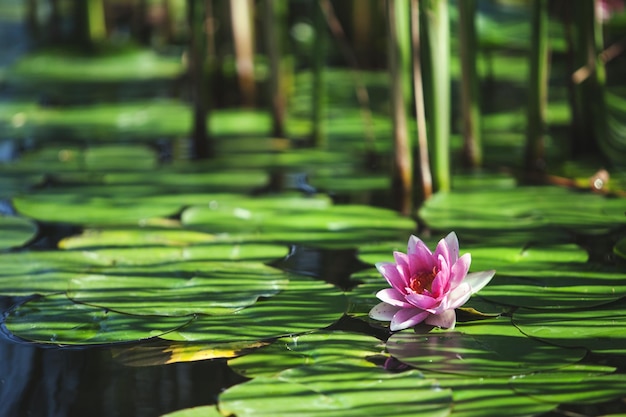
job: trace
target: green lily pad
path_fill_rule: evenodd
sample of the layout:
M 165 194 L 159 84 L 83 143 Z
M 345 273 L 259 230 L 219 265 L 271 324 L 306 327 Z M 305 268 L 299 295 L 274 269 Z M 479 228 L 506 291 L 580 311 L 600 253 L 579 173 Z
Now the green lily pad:
M 492 302 L 507 305 L 534 308 L 547 308 L 552 309 L 588 307 L 608 303 L 626 295 L 626 274 L 619 268 L 587 262 L 587 253 L 576 245 L 532 245 L 523 249 L 487 246 L 472 248 L 468 250 L 472 255 L 472 269 L 496 269 L 497 273 L 493 280 L 479 293 L 480 297 Z
M 170 342 L 159 340 L 160 341 L 138 344 L 128 347 L 121 347 L 112 349 L 112 355 L 115 360 L 127 366 L 139 367 L 160 365 L 184 362 L 190 362 L 207 360 L 212 359 L 233 358 L 242 355 L 259 348 L 267 345 L 271 342 L 258 341 L 254 342 L 241 342 L 206 344 L 202 344 L 185 342 Z
M 5 320 L 5 326 L 15 337 L 39 343 L 63 345 L 87 345 L 135 341 L 152 338 L 174 330 L 190 322 L 194 318 L 188 317 L 154 316 L 146 317 L 121 314 L 100 308 L 74 303 L 62 294 L 56 294 L 30 300 L 9 312 Z
M 346 300 L 342 292 L 331 285 L 321 281 L 295 275 L 290 275 L 289 283 L 286 289 L 271 298 L 259 301 L 253 305 L 225 316 L 200 316 L 189 326 L 163 336 L 166 340 L 205 342 L 227 342 L 251 340 L 263 340 L 317 330 L 328 326 L 340 318 L 347 309 Z
M 239 417 L 255 416 L 301 416 L 305 417 L 322 416 L 386 416 L 446 416 L 450 413 L 452 396 L 450 390 L 440 388 L 434 381 L 424 380 L 418 372 L 388 373 L 382 370 L 346 365 L 318 365 L 289 369 L 273 377 L 258 377 L 245 383 L 229 388 L 219 396 L 219 410 L 227 415 L 235 414 Z M 384 394 L 384 402 L 377 394 Z
M 626 354 L 626 335 L 623 330 L 626 325 L 626 315 L 622 301 L 587 309 L 550 311 L 527 309 L 517 309 L 513 316 L 513 323 L 525 334 L 552 344 L 569 347 L 582 347 L 598 353 L 617 354 Z
M 148 223 L 150 219 L 171 216 L 177 213 L 185 204 L 208 204 L 215 200 L 216 195 L 200 194 L 188 194 L 178 195 L 174 193 L 170 193 L 158 186 L 134 184 L 135 185 L 88 185 L 77 187 L 68 186 L 51 188 L 13 198 L 13 203 L 17 211 L 23 215 L 42 221 L 72 224 L 79 224 L 83 226 L 114 225 L 135 225 Z M 236 194 L 221 197 L 224 198 L 237 198 Z
M 106 248 L 115 247 L 126 247 L 169 246 L 178 247 L 193 244 L 212 242 L 216 240 L 216 236 L 196 231 L 188 230 L 175 227 L 149 227 L 141 227 L 86 229 L 81 234 L 65 238 L 59 242 L 59 248 L 64 249 L 84 249 L 104 247 Z
M 36 224 L 32 220 L 20 217 L 0 215 L 0 250 L 20 246 L 31 240 L 37 234 L 38 228 Z
M 474 240 L 487 241 L 499 239 L 511 242 L 514 238 L 523 243 L 530 241 L 562 241 L 568 237 L 561 230 L 571 229 L 588 233 L 602 233 L 626 223 L 624 215 L 624 201 L 620 199 L 610 199 L 599 195 L 574 192 L 561 187 L 517 187 L 509 190 L 501 189 L 465 192 L 460 190 L 449 193 L 438 193 L 426 202 L 418 213 L 430 227 L 442 230 L 455 230 L 459 236 L 467 236 Z
M 274 268 L 258 263 L 231 262 L 227 263 L 203 262 L 188 262 L 175 265 L 167 264 L 163 267 L 154 266 L 130 271 L 118 272 L 115 268 L 107 274 L 92 274 L 74 278 L 69 282 L 68 297 L 76 302 L 107 309 L 120 313 L 139 315 L 182 316 L 194 314 L 204 314 L 217 315 L 231 313 L 253 304 L 261 297 L 271 297 L 286 287 L 288 281 L 285 273 Z
M 28 252 L 6 253 L 0 255 L 0 264 L 2 268 L 0 272 L 0 294 L 10 296 L 25 296 L 35 294 L 48 294 L 67 290 L 69 281 L 74 278 L 96 269 L 112 265 L 94 258 L 83 252 L 38 251 Z
M 435 377 L 442 388 L 452 390 L 454 407 L 450 417 L 488 417 L 492 416 L 507 417 L 518 417 L 540 415 L 557 407 L 558 403 L 540 401 L 528 396 L 518 394 L 511 386 L 512 378 L 504 377 L 478 377 L 473 378 L 461 377 L 451 377 L 441 378 L 442 374 L 430 375 L 426 373 L 426 378 Z
M 579 361 L 587 352 L 583 349 L 567 349 L 547 344 L 527 337 L 513 326 L 508 319 L 501 318 L 460 324 L 455 331 L 445 331 L 434 329 L 429 334 L 419 334 L 409 331 L 400 332 L 391 336 L 386 345 L 389 353 L 400 360 L 415 367 L 433 372 L 483 377 L 488 376 L 517 375 L 526 374 L 540 370 L 553 369 Z
M 615 368 L 584 365 L 575 365 L 561 370 L 522 376 L 511 380 L 510 384 L 516 393 L 529 396 L 540 401 L 550 402 L 584 404 L 608 401 L 622 397 L 626 391 L 626 374 L 611 373 Z
M 130 171 L 128 170 L 137 171 L 154 170 L 158 163 L 156 153 L 152 150 L 145 146 L 125 144 L 127 145 L 109 145 L 90 147 L 84 152 L 84 168 L 88 171 L 112 171 L 119 170 Z
M 372 207 L 355 205 L 345 206 L 332 206 L 324 209 L 312 210 L 293 209 L 288 206 L 273 208 L 259 207 L 251 203 L 247 207 L 244 200 L 242 206 L 221 208 L 201 207 L 193 207 L 184 211 L 182 217 L 183 224 L 212 233 L 228 233 L 251 237 L 265 241 L 315 244 L 327 246 L 353 245 L 364 240 L 379 239 L 387 239 L 410 233 L 415 227 L 415 223 L 410 219 L 401 216 L 390 210 Z
M 310 366 L 322 364 L 339 364 L 354 363 L 363 366 L 367 363 L 365 358 L 381 354 L 383 344 L 377 339 L 371 336 L 339 331 L 321 331 L 314 333 L 282 338 L 267 346 L 241 357 L 229 360 L 228 365 L 242 375 L 249 377 L 272 376 L 286 369 L 304 365 Z
M 112 248 L 90 248 L 85 250 L 84 254 L 103 264 L 121 266 L 155 266 L 172 262 L 191 261 L 250 261 L 267 262 L 277 259 L 286 255 L 288 250 L 286 246 L 268 244 L 224 243 L 217 242 L 212 244 L 189 246 L 156 246 Z
M 626 238 L 623 238 L 618 241 L 614 247 L 614 253 L 619 256 L 626 259 Z
M 199 406 L 180 410 L 165 414 L 160 417 L 226 417 L 221 413 L 220 413 L 216 406 L 213 405 L 209 406 Z

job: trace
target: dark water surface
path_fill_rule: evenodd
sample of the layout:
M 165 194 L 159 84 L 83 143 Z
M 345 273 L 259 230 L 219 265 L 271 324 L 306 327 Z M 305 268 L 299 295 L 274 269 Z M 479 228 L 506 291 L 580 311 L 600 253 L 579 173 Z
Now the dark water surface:
M 86 416 L 95 417 L 151 417 L 193 406 L 215 403 L 217 395 L 226 387 L 240 382 L 244 379 L 231 371 L 223 360 L 217 360 L 146 367 L 129 367 L 116 362 L 108 349 L 100 348 L 78 349 L 42 348 L 1 340 L 0 347 L 0 416 L 5 417 L 31 416 L 36 417 L 82 417 Z

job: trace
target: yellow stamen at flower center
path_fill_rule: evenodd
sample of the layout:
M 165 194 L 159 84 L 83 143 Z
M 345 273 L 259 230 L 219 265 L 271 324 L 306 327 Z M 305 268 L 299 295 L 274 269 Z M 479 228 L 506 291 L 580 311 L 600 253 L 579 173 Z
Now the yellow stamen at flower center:
M 438 271 L 437 271 L 436 267 L 433 267 L 432 271 L 423 272 L 412 276 L 409 280 L 409 289 L 414 292 L 420 294 L 426 290 L 431 291 L 433 281 Z

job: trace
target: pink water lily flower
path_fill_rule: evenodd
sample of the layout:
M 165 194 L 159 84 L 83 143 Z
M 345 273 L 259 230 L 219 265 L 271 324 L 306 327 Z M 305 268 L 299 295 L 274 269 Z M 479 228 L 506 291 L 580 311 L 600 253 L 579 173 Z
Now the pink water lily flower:
M 459 245 L 456 233 L 452 232 L 439 242 L 433 255 L 423 241 L 415 236 L 409 237 L 407 253 L 394 252 L 395 262 L 383 262 L 376 264 L 378 270 L 392 287 L 379 291 L 376 295 L 382 302 L 371 309 L 369 316 L 375 320 L 390 321 L 390 330 L 395 331 L 412 327 L 422 322 L 443 328 L 454 328 L 456 321 L 455 309 L 461 306 L 475 293 L 484 287 L 495 274 L 495 270 L 468 273 L 471 261 L 471 255 L 467 253 L 459 257 Z

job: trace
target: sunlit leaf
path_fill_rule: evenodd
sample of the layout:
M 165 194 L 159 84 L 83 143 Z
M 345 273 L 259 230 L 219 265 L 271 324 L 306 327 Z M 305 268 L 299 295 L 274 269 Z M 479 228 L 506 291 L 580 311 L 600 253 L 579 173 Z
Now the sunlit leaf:
M 290 280 L 287 288 L 269 299 L 260 300 L 253 305 L 229 315 L 221 316 L 199 316 L 194 322 L 178 331 L 161 336 L 168 340 L 207 342 L 218 342 L 249 341 L 262 340 L 306 332 L 323 328 L 331 324 L 340 318 L 346 310 L 347 304 L 343 293 L 331 285 L 321 281 L 299 276 L 290 275 Z
M 510 384 L 517 394 L 527 395 L 540 401 L 563 403 L 594 403 L 607 401 L 622 397 L 626 391 L 626 374 L 613 374 L 614 368 L 582 365 L 565 368 L 561 370 L 522 376 L 511 380 Z
M 85 253 L 81 252 L 37 251 L 28 252 L 8 253 L 0 254 L 0 263 L 3 267 L 0 271 L 0 294 L 21 296 L 35 294 L 43 294 L 66 291 L 68 287 L 69 280 L 95 269 L 111 265 L 105 261 L 94 259 Z
M 87 345 L 134 341 L 155 337 L 183 326 L 193 319 L 192 317 L 140 316 L 121 314 L 105 309 L 74 303 L 62 294 L 36 298 L 26 302 L 10 312 L 5 321 L 6 328 L 15 336 L 27 340 L 39 343 L 63 345 Z
M 162 415 L 161 417 L 226 417 L 220 413 L 216 406 L 212 405 L 210 406 L 199 406 L 191 408 L 184 409 Z
M 583 347 L 597 353 L 626 354 L 626 334 L 622 331 L 626 325 L 626 314 L 623 303 L 620 301 L 613 303 L 596 307 L 577 310 L 564 310 L 552 311 L 528 309 L 521 309 L 514 311 L 513 322 L 524 334 L 556 345 L 572 347 Z
M 476 376 L 493 376 L 526 374 L 544 369 L 555 369 L 578 361 L 586 354 L 584 349 L 569 349 L 553 346 L 527 337 L 518 330 L 505 318 L 459 324 L 455 331 L 443 331 L 434 329 L 429 333 L 421 334 L 410 331 L 399 332 L 391 336 L 386 346 L 389 353 L 402 361 L 418 368 L 434 372 Z
M 153 343 L 137 345 L 125 348 L 121 347 L 112 349 L 113 357 L 119 362 L 129 366 L 148 366 L 161 365 L 182 362 L 189 362 L 222 358 L 233 358 L 269 344 L 270 342 L 258 341 L 260 342 L 239 342 L 215 344 L 202 344 L 158 341 Z
M 268 346 L 241 357 L 229 361 L 229 366 L 246 377 L 271 376 L 286 369 L 304 365 L 334 364 L 345 364 L 349 362 L 362 365 L 366 362 L 366 358 L 381 354 L 382 350 L 382 343 L 374 337 L 360 334 L 337 331 L 332 332 L 326 331 L 321 331 L 314 333 L 282 338 L 277 340 Z
M 259 297 L 270 297 L 287 287 L 288 279 L 284 272 L 263 264 L 236 262 L 225 263 L 205 262 L 185 262 L 178 264 L 167 264 L 163 267 L 154 267 L 119 271 L 114 268 L 106 273 L 92 274 L 76 277 L 69 281 L 68 297 L 77 302 L 108 309 L 120 313 L 139 315 L 183 316 L 194 314 L 227 314 L 255 303 Z
M 36 234 L 38 230 L 37 225 L 32 221 L 28 219 L 20 217 L 0 215 L 0 250 L 23 245 L 32 239 Z
M 423 379 L 418 372 L 388 373 L 378 368 L 370 369 L 352 365 L 317 365 L 291 369 L 280 373 L 274 377 L 258 377 L 248 382 L 231 387 L 219 396 L 219 408 L 225 414 L 233 413 L 239 417 L 254 416 L 334 416 L 340 417 L 355 416 L 446 416 L 450 413 L 451 401 L 451 391 L 438 386 L 436 382 Z

